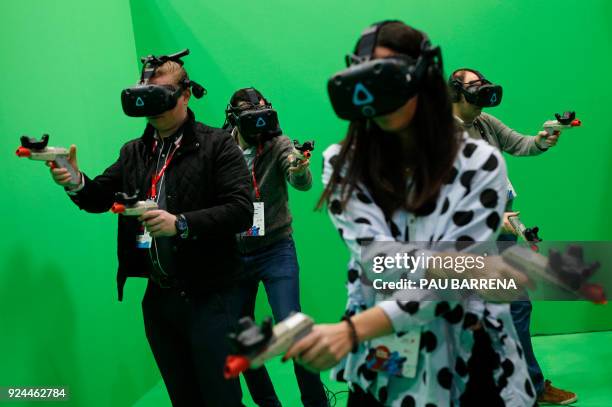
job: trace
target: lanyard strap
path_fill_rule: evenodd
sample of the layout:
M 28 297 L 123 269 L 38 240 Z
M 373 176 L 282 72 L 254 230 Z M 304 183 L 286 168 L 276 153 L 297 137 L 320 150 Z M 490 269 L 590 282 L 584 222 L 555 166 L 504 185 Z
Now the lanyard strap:
M 257 181 L 255 171 L 255 163 L 257 159 L 260 155 L 263 149 L 263 147 L 261 143 L 259 143 L 258 146 L 255 158 L 253 159 L 251 171 L 254 190 L 255 190 L 255 197 L 258 202 L 261 198 L 260 190 Z
M 156 201 L 157 195 L 157 185 L 164 175 L 166 170 L 173 158 L 175 153 L 181 145 L 182 137 L 181 135 L 175 142 L 175 148 L 171 151 L 169 153 L 161 169 L 156 173 L 152 177 L 151 186 L 149 192 L 149 198 Z M 157 140 L 154 147 L 154 149 L 157 144 Z

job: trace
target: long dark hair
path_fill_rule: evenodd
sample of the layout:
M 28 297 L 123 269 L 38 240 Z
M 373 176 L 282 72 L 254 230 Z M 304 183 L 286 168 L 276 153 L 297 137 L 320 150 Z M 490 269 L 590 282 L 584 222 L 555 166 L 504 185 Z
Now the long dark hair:
M 418 93 L 418 101 L 415 115 L 410 125 L 413 137 L 410 157 L 407 156 L 400 137 L 396 134 L 385 132 L 371 120 L 351 121 L 346 137 L 342 140 L 340 153 L 333 161 L 333 174 L 317 205 L 319 210 L 337 188 L 341 191 L 343 208 L 359 182 L 365 185 L 376 203 L 388 218 L 400 207 L 421 215 L 435 204 L 441 188 L 451 171 L 458 148 L 458 142 L 447 85 L 443 73 L 436 69 L 429 69 Z M 396 52 L 418 58 L 425 34 L 399 21 L 381 26 L 376 45 L 386 47 Z M 409 189 L 408 185 L 408 170 L 413 181 Z

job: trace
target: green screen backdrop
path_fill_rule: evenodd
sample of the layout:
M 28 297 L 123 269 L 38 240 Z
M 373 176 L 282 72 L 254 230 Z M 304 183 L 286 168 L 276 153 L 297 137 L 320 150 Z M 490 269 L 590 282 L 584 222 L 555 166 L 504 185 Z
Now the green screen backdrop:
M 116 219 L 110 214 L 95 216 L 80 212 L 51 181 L 44 164 L 19 160 L 13 155 L 20 135 L 50 133 L 52 145 L 78 144 L 80 167 L 90 175 L 98 174 L 115 159 L 123 142 L 138 136 L 145 122 L 122 115 L 118 92 L 138 79 L 139 56 L 191 49 L 185 65 L 193 78 L 209 89 L 209 96 L 191 103 L 199 120 L 220 127 L 225 106 L 235 88 L 255 86 L 269 98 L 279 112 L 282 128 L 291 137 L 318 141 L 312 165 L 316 185 L 308 193 L 291 192 L 291 205 L 301 270 L 302 308 L 322 322 L 336 321 L 344 309 L 347 251 L 325 214 L 312 211 L 322 188 L 320 181 L 321 151 L 344 136 L 346 125 L 334 116 L 324 88 L 329 75 L 343 68 L 343 55 L 351 50 L 361 30 L 371 22 L 397 17 L 427 32 L 434 43 L 442 46 L 447 73 L 460 66 L 473 66 L 504 87 L 504 104 L 489 112 L 524 134 L 533 134 L 557 111 L 576 109 L 585 127 L 564 134 L 558 147 L 540 157 L 507 158 L 510 175 L 519 195 L 516 205 L 527 225 L 539 225 L 546 240 L 611 240 L 612 124 L 606 102 L 612 90 L 609 79 L 612 6 L 606 0 L 588 0 L 576 7 L 573 1 L 481 0 L 449 1 L 325 1 L 209 2 L 193 0 L 115 0 L 93 3 L 72 1 L 50 2 L 27 0 L 5 4 L 0 19 L 0 64 L 4 93 L 0 101 L 0 141 L 5 160 L 1 205 L 0 286 L 0 385 L 69 385 L 73 400 L 62 405 L 86 406 L 131 405 L 160 379 L 144 336 L 140 305 L 145 281 L 129 281 L 123 303 L 116 302 L 115 279 Z M 559 302 L 535 304 L 533 332 L 545 334 L 607 330 L 612 326 L 609 306 Z M 258 300 L 258 316 L 269 314 L 263 291 Z

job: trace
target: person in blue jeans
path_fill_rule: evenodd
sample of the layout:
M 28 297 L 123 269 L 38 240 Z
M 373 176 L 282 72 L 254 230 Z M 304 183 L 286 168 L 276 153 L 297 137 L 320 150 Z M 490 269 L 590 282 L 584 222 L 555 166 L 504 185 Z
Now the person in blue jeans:
M 275 322 L 283 320 L 293 312 L 300 311 L 299 290 L 299 268 L 295 246 L 292 236 L 292 218 L 288 204 L 288 185 L 302 192 L 311 189 L 312 180 L 308 159 L 296 160 L 294 145 L 287 136 L 283 135 L 278 124 L 277 114 L 259 91 L 253 88 L 244 88 L 235 92 L 226 110 L 226 123 L 224 127 L 230 129 L 243 154 L 252 177 L 255 211 L 253 226 L 247 231 L 237 236 L 238 245 L 244 267 L 244 283 L 241 298 L 242 315 L 253 317 L 259 282 L 264 284 Z M 281 406 L 268 373 L 265 367 L 244 372 L 244 377 L 253 399 L 258 406 Z M 313 407 L 328 406 L 328 400 L 319 375 L 309 372 L 295 363 L 294 369 L 304 406 Z

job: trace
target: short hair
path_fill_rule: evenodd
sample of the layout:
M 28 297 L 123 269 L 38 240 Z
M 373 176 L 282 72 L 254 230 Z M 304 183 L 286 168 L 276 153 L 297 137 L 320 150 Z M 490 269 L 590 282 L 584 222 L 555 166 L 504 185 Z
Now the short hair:
M 166 61 L 156 69 L 153 78 L 154 78 L 166 75 L 170 75 L 176 85 L 186 88 L 186 84 L 188 83 L 189 79 L 188 75 L 186 71 L 182 65 L 174 61 Z

